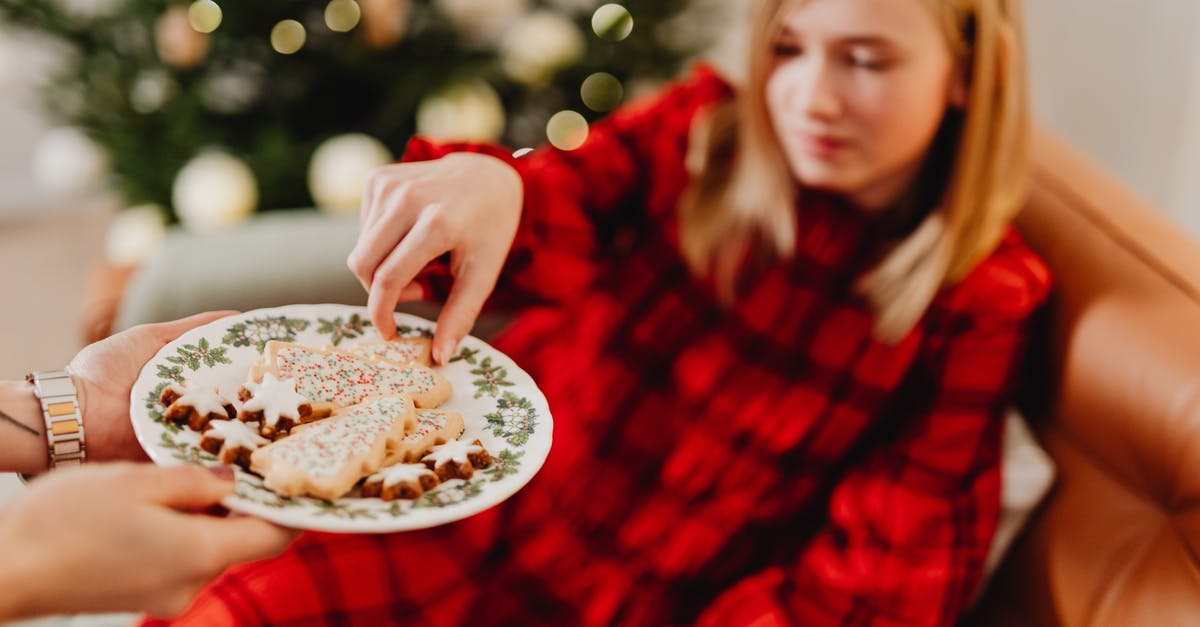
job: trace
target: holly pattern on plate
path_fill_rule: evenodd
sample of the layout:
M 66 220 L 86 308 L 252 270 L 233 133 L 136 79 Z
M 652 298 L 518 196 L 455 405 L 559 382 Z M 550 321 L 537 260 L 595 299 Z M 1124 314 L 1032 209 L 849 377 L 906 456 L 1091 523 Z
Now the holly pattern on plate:
M 373 326 L 371 322 L 362 318 L 357 314 L 353 314 L 345 322 L 341 316 L 332 319 L 318 318 L 318 333 L 330 335 L 330 343 L 337 347 L 343 340 L 357 338 L 362 336 L 367 327 Z
M 223 344 L 236 347 L 254 346 L 261 355 L 267 342 L 273 340 L 291 342 L 295 341 L 297 333 L 305 330 L 312 324 L 307 320 L 282 316 L 268 316 L 248 320 L 244 322 L 240 322 L 229 327 L 226 334 L 222 340 Z
M 515 385 L 508 378 L 507 369 L 498 364 L 493 365 L 491 356 L 484 358 L 477 368 L 471 369 L 471 373 L 480 377 L 472 382 L 477 388 L 474 398 L 479 398 L 485 395 L 495 397 L 499 394 L 500 388 Z
M 227 347 L 212 347 L 207 338 L 201 338 L 195 345 L 187 344 L 178 349 L 176 355 L 167 357 L 166 360 L 175 364 L 186 365 L 191 371 L 198 371 L 201 364 L 211 368 L 219 364 L 228 364 L 232 363 L 226 354 Z
M 537 424 L 537 411 L 529 401 L 510 392 L 505 392 L 503 396 L 497 403 L 497 410 L 484 416 L 491 427 L 493 435 L 503 438 L 513 446 L 523 446 L 534 431 Z

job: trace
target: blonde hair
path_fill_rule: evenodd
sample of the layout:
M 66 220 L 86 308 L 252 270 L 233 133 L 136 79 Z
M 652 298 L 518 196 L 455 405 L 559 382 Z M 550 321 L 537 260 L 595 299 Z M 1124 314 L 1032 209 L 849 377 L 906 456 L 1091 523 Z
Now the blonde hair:
M 940 288 L 958 282 L 995 247 L 1026 198 L 1029 137 L 1029 113 L 1019 0 L 926 0 L 932 4 L 959 70 L 968 78 L 967 105 L 959 127 L 950 130 L 946 172 L 924 167 L 913 191 L 936 183 L 933 208 L 917 227 L 894 246 L 855 286 L 876 312 L 874 335 L 885 342 L 898 342 L 917 323 Z M 767 113 L 764 89 L 771 68 L 770 45 L 779 29 L 782 0 L 762 0 L 752 18 L 747 82 L 732 101 L 716 107 L 696 121 L 686 164 L 693 178 L 680 203 L 681 247 L 694 273 L 713 276 L 722 301 L 732 301 L 743 265 L 751 251 L 760 248 L 780 259 L 794 254 L 798 190 Z M 947 116 L 935 142 L 943 141 L 951 116 Z

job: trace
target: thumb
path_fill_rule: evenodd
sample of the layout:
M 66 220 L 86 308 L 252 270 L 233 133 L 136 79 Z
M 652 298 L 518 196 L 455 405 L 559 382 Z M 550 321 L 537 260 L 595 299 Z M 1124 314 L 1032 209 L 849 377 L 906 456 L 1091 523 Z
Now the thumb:
M 235 310 L 227 310 L 223 311 L 213 311 L 196 314 L 185 318 L 151 325 L 155 334 L 165 342 L 171 341 L 190 330 L 219 319 L 240 313 Z
M 207 546 L 222 563 L 229 564 L 252 561 L 272 556 L 282 552 L 301 532 L 278 526 L 260 519 L 243 516 L 232 516 L 227 518 L 192 517 L 191 522 L 199 527 L 198 532 L 208 538 Z
M 184 511 L 199 511 L 216 504 L 234 492 L 233 469 L 228 466 L 201 467 L 190 464 L 182 464 L 166 467 L 149 465 L 133 470 L 131 493 L 149 502 Z

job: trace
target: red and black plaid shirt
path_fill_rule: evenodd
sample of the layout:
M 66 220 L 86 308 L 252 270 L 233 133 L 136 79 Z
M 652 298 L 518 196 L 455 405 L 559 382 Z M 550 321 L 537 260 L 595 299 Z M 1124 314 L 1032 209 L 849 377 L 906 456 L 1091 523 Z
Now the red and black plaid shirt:
M 654 625 L 688 623 L 731 625 L 940 625 L 954 622 L 979 581 L 999 509 L 1001 421 L 1031 313 L 1048 295 L 1047 267 L 1012 233 L 962 283 L 941 293 L 915 330 L 894 347 L 871 338 L 872 314 L 847 286 L 877 258 L 886 235 L 869 217 L 833 199 L 807 195 L 799 210 L 796 256 L 756 275 L 733 308 L 718 307 L 711 284 L 691 278 L 677 246 L 677 202 L 688 179 L 683 164 L 690 123 L 698 109 L 729 97 L 729 86 L 704 68 L 651 102 L 627 107 L 594 126 L 585 147 L 569 153 L 547 148 L 516 160 L 497 148 L 437 145 L 414 139 L 405 159 L 429 160 L 459 149 L 486 150 L 512 162 L 525 178 L 526 202 L 522 225 L 495 298 L 530 307 L 495 343 L 533 376 L 550 401 L 556 436 L 547 464 L 526 488 L 498 507 L 456 524 L 393 535 L 307 534 L 280 558 L 234 567 L 204 591 L 180 624 Z M 448 280 L 435 272 L 432 281 L 443 292 Z

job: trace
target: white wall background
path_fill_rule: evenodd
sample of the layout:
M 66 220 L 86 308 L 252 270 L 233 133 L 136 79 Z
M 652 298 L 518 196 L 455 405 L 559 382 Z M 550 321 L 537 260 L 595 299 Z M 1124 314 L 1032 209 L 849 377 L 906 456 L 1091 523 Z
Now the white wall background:
M 1029 47 L 1034 108 L 1039 119 L 1088 153 L 1195 236 L 1200 238 L 1200 0 L 1026 0 L 1027 34 Z M 29 181 L 28 157 L 45 124 L 37 113 L 30 84 L 45 69 L 44 55 L 0 29 L 0 216 L 17 212 L 42 211 L 57 205 Z M 740 42 L 725 42 L 715 53 L 722 65 L 735 64 Z M 698 0 L 710 8 L 723 7 L 736 16 L 748 0 L 721 2 Z
M 1025 5 L 1034 110 L 1039 119 L 1087 152 L 1195 235 L 1200 237 L 1200 3 L 1195 0 L 1026 0 Z

